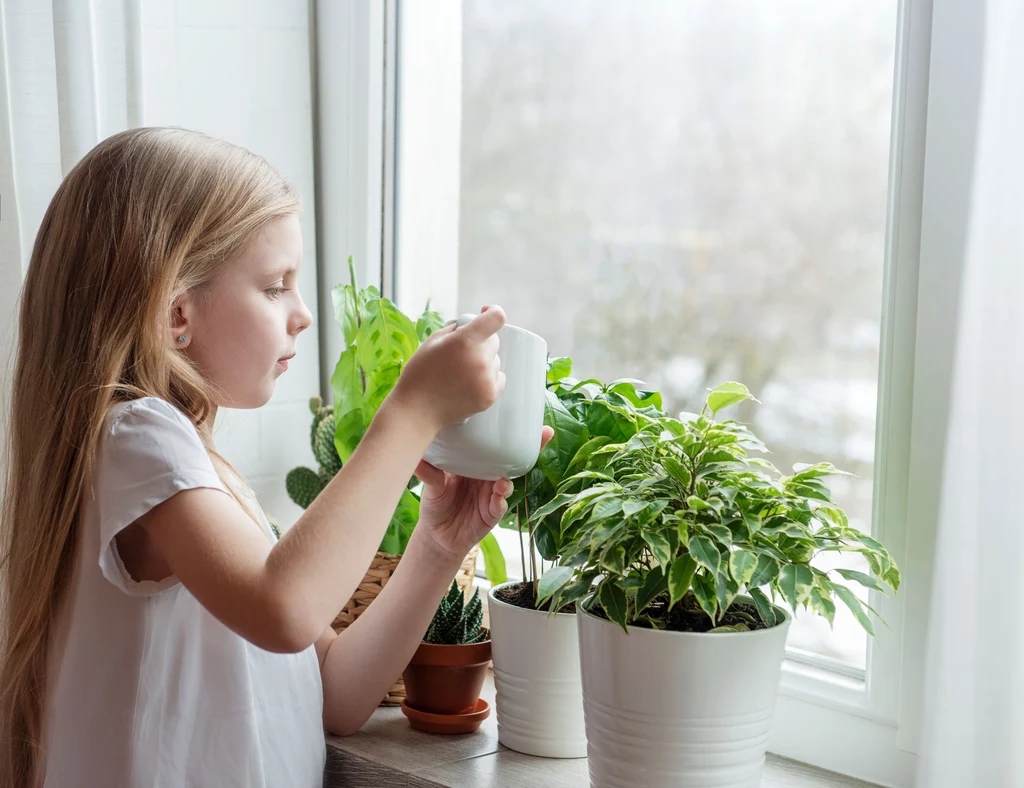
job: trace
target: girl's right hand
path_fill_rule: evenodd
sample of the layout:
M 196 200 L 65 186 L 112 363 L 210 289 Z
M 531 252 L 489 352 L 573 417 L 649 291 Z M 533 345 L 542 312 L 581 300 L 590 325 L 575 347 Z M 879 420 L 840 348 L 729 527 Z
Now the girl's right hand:
M 426 416 L 437 430 L 451 423 L 463 420 L 490 407 L 498 398 L 505 386 L 505 375 L 500 369 L 498 332 L 506 322 L 505 312 L 498 306 L 487 306 L 470 322 L 460 327 L 449 325 L 431 335 L 419 348 L 405 366 L 391 395 L 396 401 L 408 404 L 415 412 Z

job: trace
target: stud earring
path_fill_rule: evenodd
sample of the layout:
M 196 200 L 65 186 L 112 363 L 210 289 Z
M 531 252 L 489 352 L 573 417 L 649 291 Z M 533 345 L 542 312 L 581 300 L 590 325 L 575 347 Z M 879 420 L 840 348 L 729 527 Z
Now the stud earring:
M 177 337 L 177 342 L 182 345 L 186 342 L 186 337 L 185 335 L 181 335 Z

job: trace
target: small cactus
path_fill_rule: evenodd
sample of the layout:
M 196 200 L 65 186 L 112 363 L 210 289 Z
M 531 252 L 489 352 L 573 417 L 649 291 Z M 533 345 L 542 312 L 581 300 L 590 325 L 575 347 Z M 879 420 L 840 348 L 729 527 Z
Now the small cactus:
M 453 581 L 451 588 L 441 601 L 423 639 L 427 643 L 447 645 L 466 645 L 486 641 L 489 637 L 489 632 L 482 627 L 483 616 L 482 603 L 479 597 L 479 589 L 474 590 L 473 595 L 468 603 L 464 603 L 464 596 L 456 581 Z
M 334 443 L 335 422 L 332 405 L 324 405 L 320 396 L 313 396 L 308 403 L 313 416 L 310 438 L 313 453 L 319 465 L 319 472 L 303 466 L 294 468 L 286 476 L 286 489 L 291 499 L 305 510 L 341 468 L 342 463 Z

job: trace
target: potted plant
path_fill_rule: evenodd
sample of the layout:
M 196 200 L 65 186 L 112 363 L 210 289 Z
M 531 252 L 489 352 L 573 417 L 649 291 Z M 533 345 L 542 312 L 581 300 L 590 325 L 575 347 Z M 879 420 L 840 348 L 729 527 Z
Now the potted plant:
M 538 570 L 537 551 L 542 560 L 555 561 L 561 552 L 558 517 L 554 514 L 530 517 L 554 499 L 562 481 L 577 470 L 593 450 L 620 438 L 633 426 L 612 408 L 631 407 L 659 414 L 660 396 L 655 392 L 637 391 L 634 381 L 621 380 L 607 385 L 593 379 L 581 381 L 571 378 L 571 358 L 555 358 L 549 364 L 545 422 L 555 429 L 553 438 L 542 451 L 534 469 L 515 483 L 515 490 L 509 500 L 511 514 L 501 526 L 519 530 L 523 581 L 491 587 L 488 602 L 493 648 L 499 739 L 504 746 L 529 755 L 561 758 L 586 757 L 586 749 L 575 602 L 552 607 L 550 597 L 539 599 L 538 591 L 564 578 L 571 569 L 556 567 L 543 574 Z M 523 530 L 527 535 L 529 559 L 522 545 Z
M 790 615 L 774 599 L 833 619 L 836 599 L 849 607 L 859 623 L 873 636 L 872 610 L 843 583 L 848 580 L 877 591 L 898 590 L 901 574 L 884 546 L 853 528 L 822 481 L 840 472 L 827 463 L 798 467 L 784 476 L 767 460 L 750 455 L 766 448 L 746 426 L 732 420 L 716 421 L 716 414 L 727 406 L 752 398 L 744 386 L 731 382 L 712 391 L 701 414 L 682 414 L 680 420 L 621 408 L 620 415 L 633 421 L 637 430 L 626 440 L 598 447 L 559 488 L 559 494 L 532 515 L 537 519 L 559 514 L 562 573 L 540 589 L 541 598 L 551 597 L 553 607 L 576 601 L 591 778 L 596 785 L 758 785 L 774 711 Z M 811 560 L 821 551 L 858 552 L 865 558 L 871 574 L 845 569 L 822 571 Z
M 293 501 L 305 510 L 353 454 L 380 406 L 397 381 L 402 369 L 422 341 L 443 325 L 442 317 L 427 306 L 415 323 L 373 286 L 358 288 L 353 261 L 349 256 L 350 284 L 337 286 L 331 291 L 336 319 L 342 329 L 346 345 L 337 362 L 331 381 L 333 403 L 326 404 L 317 396 L 310 400 L 312 419 L 310 442 L 319 468 L 297 467 L 286 475 L 286 490 Z M 403 492 L 372 563 L 353 597 L 344 605 L 332 625 L 338 632 L 347 627 L 370 605 L 394 571 L 419 518 L 420 483 L 414 476 Z M 504 561 L 495 538 L 489 534 L 481 544 L 488 576 L 498 583 L 505 580 Z M 467 556 L 457 576 L 461 588 L 468 589 L 474 575 L 478 548 L 474 548 Z M 397 706 L 405 693 L 400 680 L 383 702 Z
M 440 602 L 422 642 L 403 674 L 408 694 L 401 708 L 413 727 L 427 732 L 446 733 L 464 733 L 476 730 L 489 713 L 488 704 L 479 697 L 492 651 L 488 630 L 482 627 L 483 612 L 478 588 L 467 603 L 457 583 L 453 582 L 450 590 Z

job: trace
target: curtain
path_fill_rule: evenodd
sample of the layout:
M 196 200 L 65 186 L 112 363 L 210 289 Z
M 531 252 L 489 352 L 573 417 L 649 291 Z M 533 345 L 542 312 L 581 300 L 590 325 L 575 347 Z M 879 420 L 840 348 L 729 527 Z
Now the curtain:
M 974 171 L 958 323 L 930 621 L 923 741 L 916 782 L 923 788 L 999 788 L 1024 785 L 1024 531 L 1019 475 L 1024 446 L 1024 189 L 1024 25 L 1024 5 L 1018 0 L 990 0 L 976 9 L 985 15 L 985 46 Z
M 17 302 L 22 279 L 42 216 L 60 181 L 85 152 L 109 135 L 137 124 L 141 116 L 140 21 L 139 0 L 0 0 L 0 245 L 0 395 L 5 416 L 16 337 Z M 0 439 L 3 435 L 3 419 L 0 419 Z

